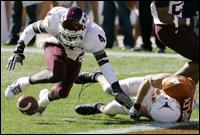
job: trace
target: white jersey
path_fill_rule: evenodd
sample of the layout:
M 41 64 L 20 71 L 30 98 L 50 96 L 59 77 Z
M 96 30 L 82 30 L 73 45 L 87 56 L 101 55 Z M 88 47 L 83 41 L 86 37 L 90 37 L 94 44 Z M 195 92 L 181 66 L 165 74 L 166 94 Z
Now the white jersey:
M 37 22 L 36 21 L 36 26 L 34 23 L 34 29 L 31 24 L 25 29 L 20 38 L 20 40 L 24 40 L 25 45 L 27 45 L 37 31 L 37 33 L 43 33 L 41 32 L 47 33 L 51 35 L 51 37 L 46 39 L 42 40 L 40 44 L 40 48 L 43 48 L 45 43 L 48 42 L 54 43 L 63 46 L 68 57 L 73 60 L 76 60 L 79 55 L 81 54 L 81 55 L 85 53 L 95 53 L 104 50 L 104 49 L 106 45 L 106 38 L 104 30 L 99 26 L 95 23 L 91 21 L 88 18 L 86 30 L 86 34 L 82 42 L 78 46 L 72 47 L 65 42 L 60 38 L 61 33 L 59 31 L 59 23 L 62 16 L 64 12 L 65 12 L 69 9 L 62 7 L 53 7 L 47 14 L 43 21 L 41 20 Z
M 72 49 L 69 48 L 67 44 L 65 44 L 60 37 L 59 29 L 58 28 L 60 19 L 63 13 L 66 12 L 67 8 L 61 7 L 56 7 L 50 10 L 45 18 L 43 23 L 44 23 L 45 28 L 49 34 L 56 38 L 54 40 L 58 42 L 64 47 L 66 52 L 68 55 L 68 57 L 74 60 L 82 53 L 84 52 L 89 53 L 94 53 L 104 49 L 106 45 L 106 40 L 105 33 L 102 28 L 95 23 L 89 20 L 88 19 L 87 26 L 86 35 L 84 39 L 83 40 L 82 44 Z M 103 38 L 103 42 L 102 40 Z M 49 42 L 49 39 L 48 40 Z

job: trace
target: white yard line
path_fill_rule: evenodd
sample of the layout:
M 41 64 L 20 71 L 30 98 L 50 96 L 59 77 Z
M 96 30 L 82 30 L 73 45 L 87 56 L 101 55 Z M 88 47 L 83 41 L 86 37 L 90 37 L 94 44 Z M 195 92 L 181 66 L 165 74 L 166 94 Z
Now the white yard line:
M 164 54 L 152 53 L 136 52 L 131 53 L 131 52 L 115 51 L 116 52 L 106 50 L 108 56 L 127 57 L 151 57 L 166 58 L 178 58 L 185 59 L 185 58 L 178 54 Z M 26 48 L 25 50 L 25 54 L 26 52 L 31 53 L 43 53 L 43 50 L 42 49 L 32 48 Z M 1 48 L 1 52 L 13 52 L 14 49 L 12 48 Z M 90 54 L 85 54 L 88 55 L 92 55 Z
M 84 132 L 67 133 L 65 134 L 119 134 L 131 132 L 141 131 L 152 130 L 161 129 L 170 128 L 183 125 L 188 125 L 187 123 L 160 123 L 152 122 L 148 124 L 144 124 L 134 125 L 132 127 L 124 128 L 108 129 L 95 130 Z M 190 121 L 189 125 L 198 125 L 199 124 L 199 120 L 197 119 Z

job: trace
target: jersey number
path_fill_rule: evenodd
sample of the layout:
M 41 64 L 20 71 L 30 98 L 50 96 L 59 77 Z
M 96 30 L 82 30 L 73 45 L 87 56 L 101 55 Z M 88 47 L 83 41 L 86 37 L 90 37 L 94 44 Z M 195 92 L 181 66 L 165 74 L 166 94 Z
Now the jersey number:
M 173 4 L 172 7 L 172 14 L 177 15 L 179 15 L 182 11 L 183 5 L 183 1 L 182 1 L 179 3 Z
M 105 40 L 99 33 L 98 35 L 99 39 L 101 42 L 105 42 Z

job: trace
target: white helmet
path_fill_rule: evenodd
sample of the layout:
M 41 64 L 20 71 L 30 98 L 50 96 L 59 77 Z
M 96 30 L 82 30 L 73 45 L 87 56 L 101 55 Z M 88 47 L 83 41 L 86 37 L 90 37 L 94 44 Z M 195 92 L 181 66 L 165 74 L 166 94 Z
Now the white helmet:
M 177 121 L 179 118 L 181 114 L 180 106 L 178 102 L 173 98 L 172 98 L 167 95 L 160 95 L 156 97 L 155 101 L 153 101 L 151 105 L 148 106 L 148 110 L 149 114 L 152 118 L 154 120 L 158 122 L 177 122 Z
M 60 20 L 59 25 L 60 38 L 61 38 L 63 43 L 69 46 L 73 47 L 77 46 L 81 44 L 83 39 L 84 38 L 86 33 L 87 21 L 88 21 L 87 16 L 83 11 L 82 9 L 76 6 L 73 6 L 67 9 L 67 10 L 62 16 Z

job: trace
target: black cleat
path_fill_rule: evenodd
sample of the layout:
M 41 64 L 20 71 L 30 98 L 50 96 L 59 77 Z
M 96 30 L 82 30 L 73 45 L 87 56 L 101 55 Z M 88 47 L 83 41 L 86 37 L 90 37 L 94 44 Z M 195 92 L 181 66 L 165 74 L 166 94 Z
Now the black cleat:
M 97 105 L 105 105 L 102 103 L 97 103 L 95 104 L 88 104 L 76 106 L 75 110 L 78 114 L 83 115 L 92 115 L 102 113 L 98 110 Z
M 74 83 L 78 84 L 93 83 L 98 81 L 96 79 L 95 81 L 95 76 L 98 74 L 103 74 L 100 72 L 84 72 L 80 74 L 78 78 Z

